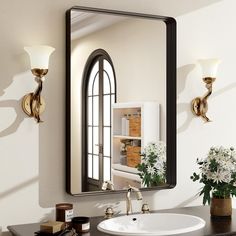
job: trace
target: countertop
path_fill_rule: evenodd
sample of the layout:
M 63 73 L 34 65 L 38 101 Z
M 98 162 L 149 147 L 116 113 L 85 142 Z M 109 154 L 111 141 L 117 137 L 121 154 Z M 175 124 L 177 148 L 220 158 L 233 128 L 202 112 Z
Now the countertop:
M 233 209 L 232 218 L 211 218 L 209 206 L 198 206 L 196 207 L 174 208 L 173 209 L 154 211 L 157 212 L 178 213 L 194 215 L 200 217 L 206 221 L 206 225 L 204 229 L 204 236 L 217 235 L 227 236 L 228 235 L 236 235 L 236 209 Z M 38 223 L 31 224 L 17 225 L 8 226 L 9 231 L 15 236 L 33 236 L 35 232 L 39 230 L 40 224 Z M 102 217 L 91 217 L 91 229 L 89 233 L 81 234 L 84 236 L 108 236 L 108 234 L 103 233 L 97 230 L 97 224 L 105 219 Z

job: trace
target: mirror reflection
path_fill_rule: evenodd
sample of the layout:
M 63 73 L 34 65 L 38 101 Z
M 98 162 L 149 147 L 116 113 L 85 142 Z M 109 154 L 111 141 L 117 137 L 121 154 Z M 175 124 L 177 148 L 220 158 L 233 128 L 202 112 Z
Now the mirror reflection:
M 83 192 L 117 190 L 127 189 L 129 185 L 140 188 L 152 187 L 166 184 L 166 55 L 166 26 L 164 22 L 155 19 L 91 12 L 72 9 L 70 15 L 71 61 L 70 102 L 71 109 L 70 120 L 70 186 L 72 195 Z

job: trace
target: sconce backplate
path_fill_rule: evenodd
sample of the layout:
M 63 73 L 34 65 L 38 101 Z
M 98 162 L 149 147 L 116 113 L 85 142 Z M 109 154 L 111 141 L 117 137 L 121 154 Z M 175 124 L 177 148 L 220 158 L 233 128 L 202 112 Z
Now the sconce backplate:
M 199 116 L 200 116 L 207 122 L 209 122 L 210 121 L 208 117 L 206 117 L 206 114 L 208 110 L 208 104 L 206 99 L 203 99 L 199 97 L 196 97 L 196 98 L 192 100 L 191 105 L 191 109 L 194 115 Z
M 31 117 L 33 116 L 30 104 L 31 100 L 31 98 L 33 95 L 33 93 L 30 93 L 28 94 L 23 97 L 22 104 L 22 108 L 25 113 L 29 116 Z M 45 105 L 45 101 L 41 96 L 41 103 L 39 111 L 39 115 L 43 113 L 45 109 L 46 103 Z M 32 103 L 32 107 L 35 107 L 36 105 L 36 101 L 33 100 Z

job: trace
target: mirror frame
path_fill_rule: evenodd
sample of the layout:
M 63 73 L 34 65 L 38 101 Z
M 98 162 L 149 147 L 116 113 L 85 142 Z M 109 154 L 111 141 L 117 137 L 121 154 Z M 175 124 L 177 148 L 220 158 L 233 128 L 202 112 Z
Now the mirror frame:
M 66 192 L 71 195 L 75 196 L 98 195 L 110 194 L 126 192 L 126 190 L 83 192 L 74 195 L 71 191 L 71 110 L 71 77 L 71 10 L 77 10 L 94 13 L 101 13 L 122 16 L 135 17 L 162 21 L 166 24 L 166 135 L 167 157 L 167 184 L 163 186 L 158 186 L 150 188 L 141 188 L 142 191 L 147 191 L 167 189 L 174 188 L 176 184 L 176 67 L 176 21 L 174 18 L 170 17 L 148 14 L 121 11 L 86 7 L 80 6 L 75 6 L 66 11 L 66 112 L 65 117 L 66 115 Z M 82 151 L 82 142 L 81 144 L 81 153 Z

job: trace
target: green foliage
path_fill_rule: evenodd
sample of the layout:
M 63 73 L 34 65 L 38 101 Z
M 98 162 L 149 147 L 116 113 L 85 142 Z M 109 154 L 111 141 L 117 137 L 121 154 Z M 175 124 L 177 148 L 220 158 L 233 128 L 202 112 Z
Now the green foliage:
M 142 180 L 143 185 L 147 187 L 156 186 L 165 183 L 166 179 L 166 150 L 165 145 L 161 142 L 157 143 L 149 143 L 145 148 L 144 152 L 142 156 L 142 162 L 136 167 L 139 172 L 138 174 Z

